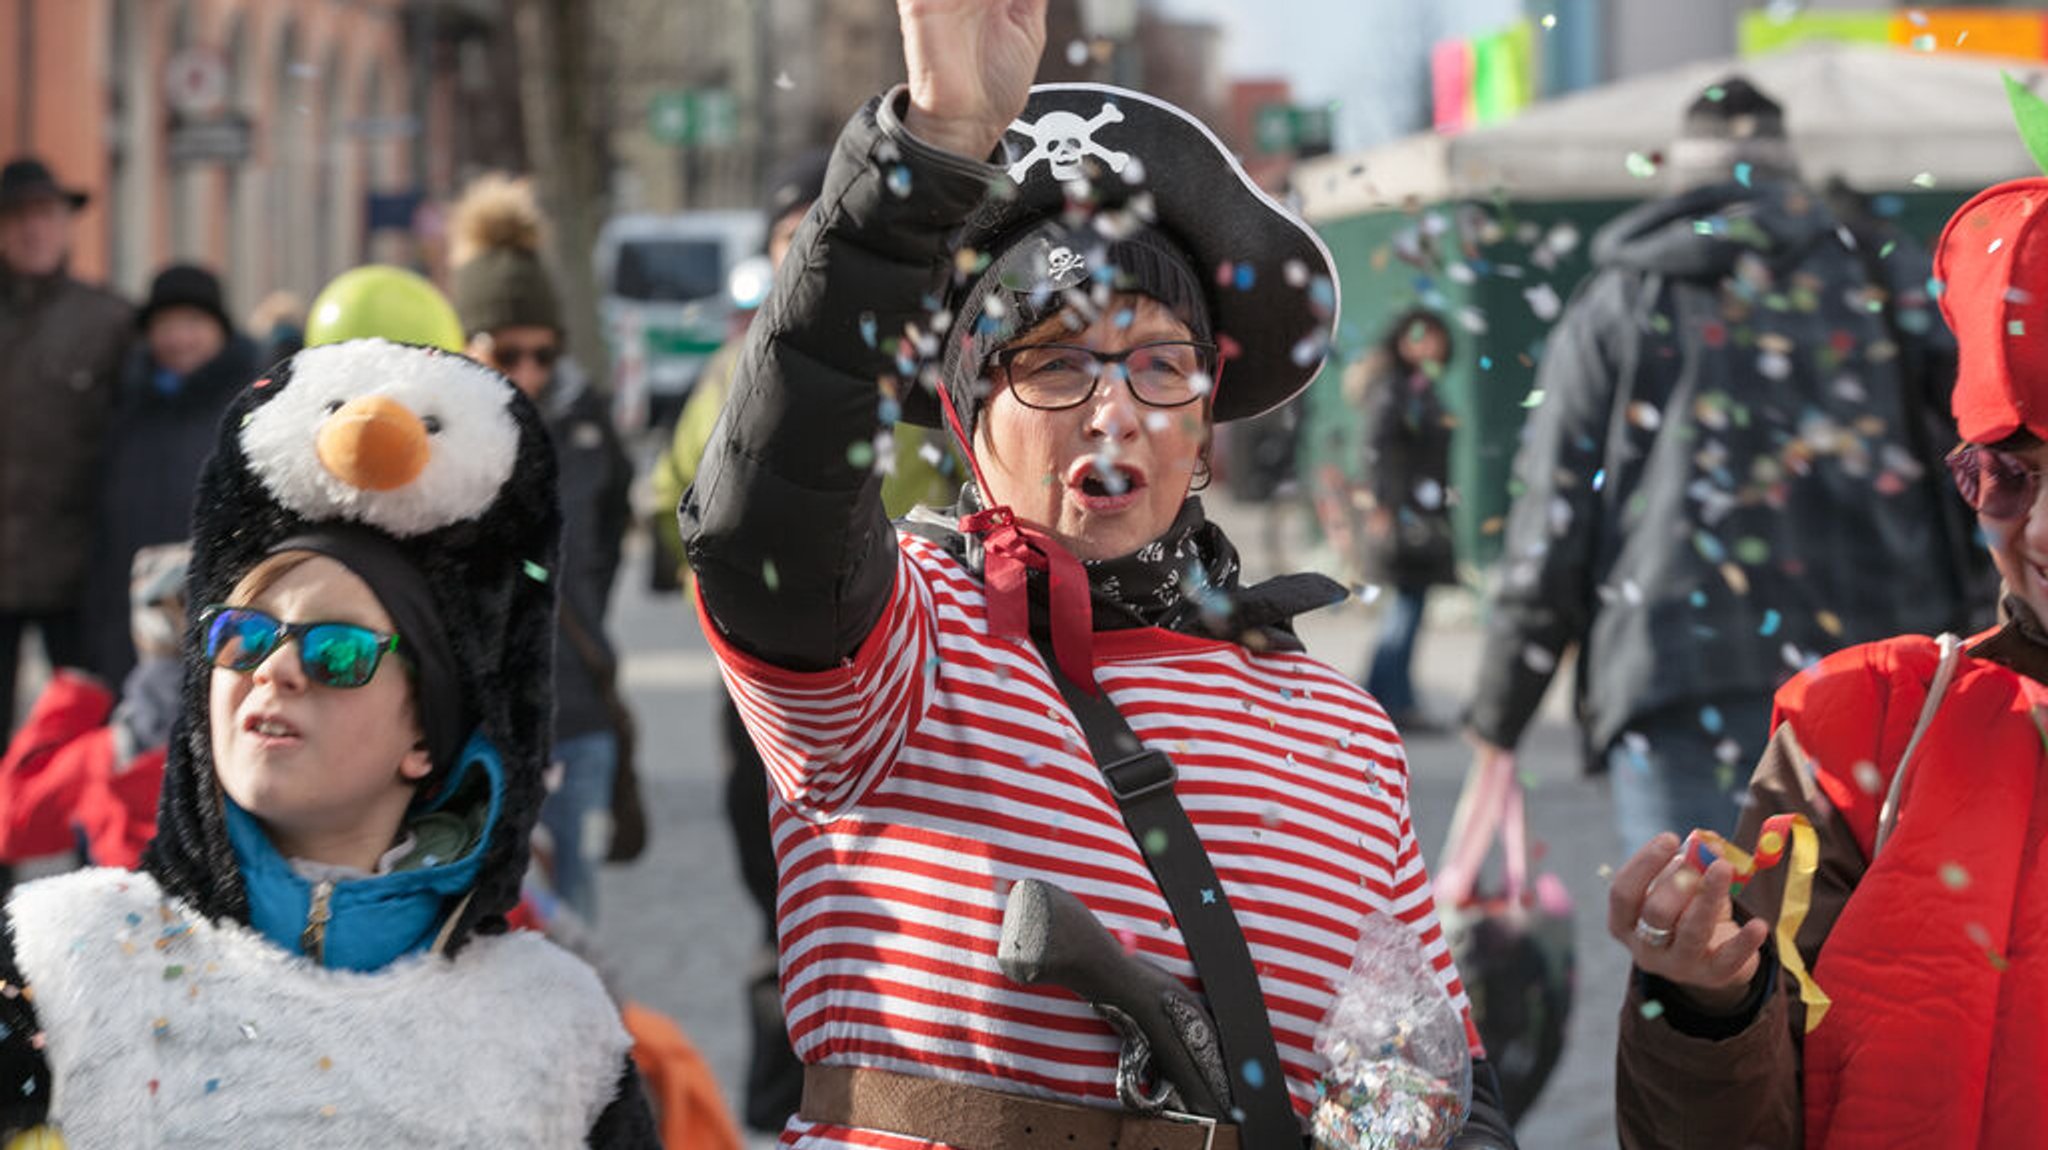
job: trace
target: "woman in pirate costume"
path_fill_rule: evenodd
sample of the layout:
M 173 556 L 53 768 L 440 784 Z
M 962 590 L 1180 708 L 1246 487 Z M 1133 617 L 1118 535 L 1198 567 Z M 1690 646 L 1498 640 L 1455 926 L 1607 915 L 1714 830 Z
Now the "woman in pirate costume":
M 1207 130 L 1180 110 L 1138 93 L 1092 85 L 1028 87 L 1043 45 L 1043 4 L 902 4 L 910 82 L 862 108 L 838 139 L 826 184 L 752 329 L 719 430 L 679 510 L 706 627 L 775 786 L 782 983 L 790 1034 L 808 1069 L 804 1107 L 783 1137 L 785 1146 L 1299 1147 L 1323 1062 L 1313 1038 L 1368 920 L 1398 923 L 1459 1012 L 1465 1001 L 1440 931 L 1410 822 L 1402 744 L 1380 708 L 1344 675 L 1306 657 L 1291 619 L 1345 594 L 1317 575 L 1242 585 L 1236 553 L 1198 501 L 1213 421 L 1259 415 L 1297 394 L 1319 370 L 1337 311 L 1330 259 L 1311 232 L 1255 188 Z M 1203 992 L 1215 1028 L 1153 1033 L 1029 977 L 1065 944 L 1043 898 L 1020 913 L 1018 893 L 1062 887 L 1130 953 Z M 875 470 L 898 419 L 952 428 L 978 475 L 958 508 L 887 520 Z M 1461 1146 L 1512 1146 L 1483 1062 Z M 1130 1065 L 1169 1046 L 1193 1050 L 1198 1073 L 1154 1084 Z

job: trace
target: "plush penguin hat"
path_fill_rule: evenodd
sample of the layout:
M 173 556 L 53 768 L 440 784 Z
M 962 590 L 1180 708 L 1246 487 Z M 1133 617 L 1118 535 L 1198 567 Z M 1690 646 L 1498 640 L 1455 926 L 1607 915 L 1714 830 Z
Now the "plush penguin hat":
M 989 354 L 1066 306 L 1100 310 L 1114 292 L 1138 291 L 1168 306 L 1200 339 L 1218 344 L 1223 362 L 1213 409 L 1218 422 L 1253 417 L 1284 404 L 1311 384 L 1326 359 L 1339 311 L 1336 275 L 1329 252 L 1311 228 L 1260 189 L 1207 127 L 1178 107 L 1139 92 L 1100 84 L 1052 84 L 1033 87 L 1025 110 L 1004 136 L 1000 161 L 1009 179 L 984 200 L 957 242 L 962 255 L 949 299 L 952 315 L 942 366 L 943 380 L 970 432 Z M 903 419 L 928 426 L 941 426 L 936 398 L 919 388 L 903 401 Z
M 306 538 L 350 537 L 389 560 L 402 560 L 424 578 L 427 603 L 412 613 L 439 622 L 430 658 L 444 666 L 419 668 L 422 719 L 434 765 L 420 802 L 454 785 L 462 744 L 473 735 L 490 740 L 504 767 L 500 808 L 487 833 L 475 886 L 450 936 L 450 952 L 477 930 L 496 933 L 517 901 L 550 743 L 554 590 L 551 582 L 560 532 L 555 462 L 540 415 L 506 378 L 470 359 L 435 349 L 363 339 L 304 349 L 234 397 L 196 495 L 187 602 L 198 606 L 225 600 L 240 579 L 268 555 Z M 188 638 L 184 709 L 171 741 L 156 836 L 143 863 L 165 889 L 215 918 L 249 919 L 248 898 L 230 842 L 211 753 L 208 665 L 196 630 Z

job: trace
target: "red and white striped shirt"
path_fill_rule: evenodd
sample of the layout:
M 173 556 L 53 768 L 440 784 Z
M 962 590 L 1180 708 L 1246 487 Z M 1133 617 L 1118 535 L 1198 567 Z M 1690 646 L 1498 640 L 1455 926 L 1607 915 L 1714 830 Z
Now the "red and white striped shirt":
M 1088 752 L 1085 737 L 1030 642 L 989 635 L 982 584 L 931 541 L 903 534 L 891 602 L 853 658 L 828 672 L 797 673 L 765 665 L 711 634 L 735 701 L 761 751 L 779 797 L 771 821 L 781 875 L 778 902 L 783 997 L 794 1046 L 804 1062 L 872 1066 L 1033 1095 L 1115 1107 L 1116 1035 L 1082 1001 L 1055 987 L 1026 987 L 1006 979 L 995 958 L 1008 886 L 1030 876 L 1067 888 L 1132 950 L 1192 984 L 1193 969 L 1169 909 Z M 1177 795 L 1205 846 L 1250 945 L 1296 1111 L 1308 1114 L 1324 1064 L 1312 1044 L 1370 911 L 1392 914 L 1414 929 L 1480 1051 L 1411 827 L 1403 747 L 1380 707 L 1348 678 L 1300 653 L 1253 653 L 1238 645 L 1154 629 L 1096 633 L 1097 678 L 1145 744 L 1164 751 L 1178 767 Z M 920 1140 L 791 1121 L 783 1146 L 910 1148 Z

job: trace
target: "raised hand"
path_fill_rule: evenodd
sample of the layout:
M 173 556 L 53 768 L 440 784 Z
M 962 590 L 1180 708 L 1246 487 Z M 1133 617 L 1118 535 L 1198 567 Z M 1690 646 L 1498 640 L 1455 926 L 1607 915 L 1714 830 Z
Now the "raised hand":
M 1717 859 L 1702 876 L 1684 862 L 1677 836 L 1666 832 L 1651 840 L 1618 870 L 1610 888 L 1608 926 L 1611 935 L 1629 949 L 1637 967 L 1676 984 L 1691 1001 L 1711 1012 L 1730 1013 L 1742 1003 L 1760 962 L 1759 951 L 1768 933 L 1768 924 L 1759 919 L 1737 926 L 1733 920 L 1730 887 L 1734 872 L 1729 863 Z
M 925 142 L 978 160 L 986 158 L 1023 109 L 1044 48 L 1046 0 L 898 0 L 910 92 L 910 108 L 905 127 Z

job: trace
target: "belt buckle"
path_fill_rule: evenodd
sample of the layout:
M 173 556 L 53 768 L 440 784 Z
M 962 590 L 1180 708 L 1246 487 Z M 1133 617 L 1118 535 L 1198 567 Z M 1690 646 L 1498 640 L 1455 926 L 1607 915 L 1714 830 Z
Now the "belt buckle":
M 1157 1115 L 1160 1119 L 1182 1124 L 1196 1125 L 1204 1128 L 1204 1139 L 1201 1150 L 1213 1150 L 1218 1120 L 1210 1117 L 1166 1109 L 1161 1109 Z

